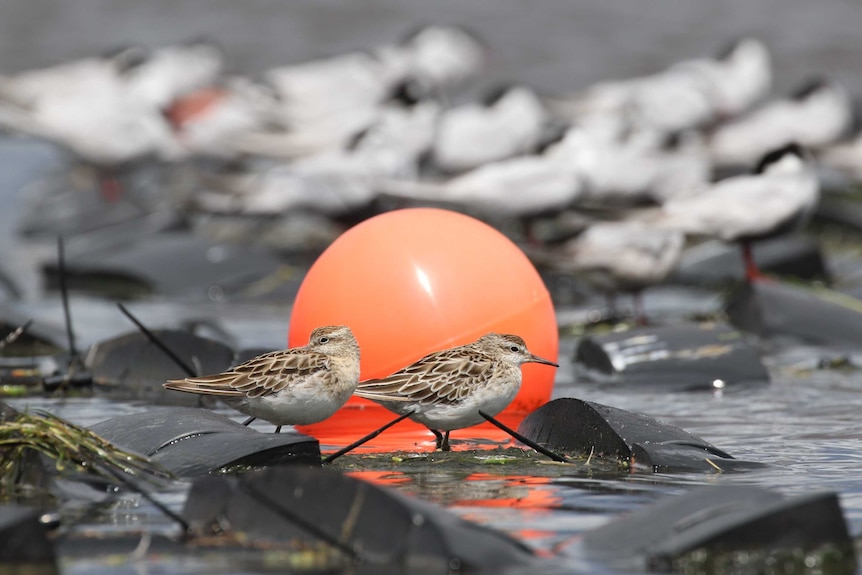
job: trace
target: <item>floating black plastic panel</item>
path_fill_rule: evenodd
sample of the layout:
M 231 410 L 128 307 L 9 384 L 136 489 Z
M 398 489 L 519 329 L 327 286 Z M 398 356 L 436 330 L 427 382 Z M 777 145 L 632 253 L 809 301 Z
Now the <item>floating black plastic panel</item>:
M 810 237 L 799 235 L 781 236 L 766 241 L 756 242 L 753 246 L 753 254 L 759 268 L 765 273 L 792 277 L 800 279 L 829 281 L 829 276 L 822 253 L 817 242 Z M 739 245 L 712 240 L 697 245 L 685 251 L 676 269 L 668 280 L 672 283 L 703 286 L 726 285 L 746 278 Z
M 462 519 L 440 507 L 342 474 L 334 470 L 299 466 L 285 466 L 234 477 L 215 476 L 199 479 L 193 484 L 183 514 L 196 530 L 206 532 L 217 531 L 223 524 L 258 545 L 295 540 L 310 543 L 328 542 L 340 548 L 352 572 L 373 574 L 400 573 L 501 573 L 504 569 L 541 562 L 526 546 L 504 534 Z
M 711 555 L 711 560 L 720 561 L 719 555 L 745 551 L 749 562 L 774 560 L 778 552 L 797 553 L 791 557 L 804 562 L 804 552 L 830 545 L 836 553 L 846 555 L 840 564 L 850 568 L 835 571 L 851 573 L 855 570 L 855 558 L 844 518 L 836 494 L 822 493 L 789 498 L 778 493 L 757 487 L 743 486 L 706 486 L 681 495 L 668 497 L 617 519 L 584 535 L 583 544 L 589 558 L 610 564 L 615 567 L 640 571 L 676 571 L 683 561 L 702 561 L 704 556 Z M 750 572 L 763 572 L 749 565 Z M 697 556 L 688 555 L 697 551 Z
M 773 281 L 759 281 L 742 285 L 729 296 L 726 305 L 726 312 L 731 323 L 739 329 L 765 338 L 817 345 L 857 348 L 862 342 L 862 301 L 828 289 L 806 287 Z
M 199 398 L 193 394 L 179 393 L 164 389 L 162 384 L 168 379 L 187 377 L 187 373 L 143 334 L 137 331 L 124 334 L 93 345 L 87 354 L 86 363 L 93 375 L 95 382 L 136 396 L 192 405 L 197 404 Z M 221 342 L 196 335 L 186 330 L 152 330 L 154 335 L 191 368 L 199 370 L 201 375 L 223 372 L 234 362 L 234 350 Z
M 769 374 L 762 362 L 759 350 L 747 340 L 745 334 L 723 323 L 706 323 L 637 328 L 624 331 L 582 338 L 575 350 L 574 364 L 579 377 L 588 380 L 630 386 L 650 391 L 663 390 L 713 390 L 733 386 L 769 383 Z
M 314 438 L 286 429 L 281 433 L 260 433 L 222 415 L 203 409 L 177 407 L 160 409 L 113 418 L 92 426 L 91 430 L 117 445 L 145 455 L 180 477 L 196 477 L 224 468 L 257 467 L 298 462 L 312 464 L 320 464 L 319 444 Z
M 598 457 L 614 457 L 654 471 L 700 471 L 711 472 L 760 467 L 757 463 L 739 461 L 713 445 L 679 428 L 647 416 L 592 402 L 573 398 L 559 398 L 548 403 L 534 411 L 523 420 L 517 431 L 526 437 L 555 451 Z

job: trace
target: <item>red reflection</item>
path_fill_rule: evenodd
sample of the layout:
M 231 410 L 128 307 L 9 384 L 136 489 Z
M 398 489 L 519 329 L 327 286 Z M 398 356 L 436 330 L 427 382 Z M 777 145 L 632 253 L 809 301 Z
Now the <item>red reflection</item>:
M 324 452 L 332 452 L 353 442 L 396 418 L 396 414 L 370 401 L 353 398 L 351 402 L 325 421 L 315 424 L 296 427 L 300 432 L 310 435 L 318 439 Z M 396 451 L 432 451 L 436 448 L 434 435 L 424 426 L 409 420 L 405 420 L 397 424 L 357 450 L 357 452 L 374 453 Z M 507 434 L 487 422 L 470 428 L 453 431 L 450 436 L 453 450 L 488 449 L 495 449 L 512 445 L 512 440 Z M 528 412 L 523 411 L 501 413 L 496 418 L 511 428 L 516 428 Z

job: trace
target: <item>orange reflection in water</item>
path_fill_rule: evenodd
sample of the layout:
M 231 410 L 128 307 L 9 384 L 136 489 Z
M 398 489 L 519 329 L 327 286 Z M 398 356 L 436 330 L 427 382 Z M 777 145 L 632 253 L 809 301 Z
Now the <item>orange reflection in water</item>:
M 432 491 L 422 495 L 449 506 L 493 508 L 507 508 L 539 511 L 555 508 L 561 501 L 555 490 L 549 489 L 550 479 L 546 477 L 537 477 L 522 475 L 500 475 L 485 473 L 475 473 L 462 477 L 453 475 L 452 481 L 435 484 Z M 414 482 L 412 474 L 389 470 L 363 470 L 347 472 L 349 476 L 375 484 L 403 488 L 406 492 L 423 491 L 423 487 Z
M 396 414 L 370 401 L 360 400 L 349 403 L 325 421 L 311 425 L 297 426 L 298 431 L 319 439 L 322 452 L 332 452 L 353 442 L 396 418 Z M 424 426 L 407 419 L 386 430 L 377 437 L 356 450 L 356 452 L 375 453 L 395 451 L 432 451 L 436 448 L 434 435 Z M 484 449 L 496 449 L 511 444 L 511 437 L 488 422 L 468 428 L 454 431 L 450 435 L 453 450 Z M 511 411 L 498 414 L 497 419 L 511 428 L 516 428 L 528 412 L 522 411 Z

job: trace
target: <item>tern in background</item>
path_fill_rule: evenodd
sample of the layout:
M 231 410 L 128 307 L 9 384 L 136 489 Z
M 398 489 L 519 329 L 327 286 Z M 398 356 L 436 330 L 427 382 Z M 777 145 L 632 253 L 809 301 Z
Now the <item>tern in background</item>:
M 427 92 L 441 94 L 460 85 L 480 71 L 485 61 L 485 47 L 478 38 L 460 27 L 428 26 L 416 30 L 399 43 L 387 44 L 369 50 L 353 52 L 325 59 L 271 69 L 264 75 L 278 96 L 277 116 L 280 122 L 295 135 L 293 146 L 299 147 L 301 142 L 311 153 L 341 147 L 356 134 L 373 123 L 377 116 L 379 107 L 389 100 L 406 82 L 418 82 Z
M 379 193 L 379 182 L 391 178 L 408 179 L 416 177 L 420 158 L 430 148 L 439 112 L 439 105 L 433 101 L 423 101 L 411 106 L 389 106 L 375 124 L 357 136 L 348 148 L 329 151 L 268 167 L 263 171 L 255 171 L 219 178 L 216 191 L 198 193 L 196 203 L 205 210 L 224 213 L 240 213 L 260 215 L 280 215 L 293 210 L 300 209 L 335 217 L 344 216 L 371 203 Z
M 670 201 L 662 206 L 656 221 L 660 225 L 694 235 L 714 236 L 726 241 L 741 241 L 747 281 L 754 281 L 761 276 L 751 254 L 751 242 L 794 231 L 807 223 L 819 199 L 819 183 L 807 154 L 795 143 L 764 155 L 754 174 L 731 177 L 718 182 L 697 196 Z
M 596 117 L 608 116 L 620 118 L 640 129 L 664 132 L 676 132 L 708 125 L 717 120 L 737 114 L 749 108 L 768 93 L 771 83 L 771 64 L 768 52 L 763 44 L 754 39 L 744 39 L 737 42 L 714 58 L 693 59 L 677 63 L 655 74 L 624 80 L 600 82 L 571 98 L 546 102 L 553 113 L 580 122 Z
M 632 294 L 636 320 L 639 325 L 645 325 L 647 321 L 642 302 L 642 291 L 665 280 L 678 264 L 685 241 L 684 234 L 677 230 L 661 228 L 643 221 L 629 220 L 616 222 L 598 222 L 591 225 L 579 235 L 559 246 L 547 249 L 528 249 L 527 253 L 533 261 L 559 271 L 573 274 L 606 295 L 611 312 L 615 313 L 616 294 L 621 292 Z
M 517 157 L 488 164 L 442 182 L 431 182 L 391 180 L 381 182 L 380 192 L 384 195 L 422 203 L 444 203 L 493 216 L 523 218 L 553 210 L 558 210 L 568 206 L 579 196 L 583 189 L 581 179 L 571 159 L 572 148 L 579 144 L 569 137 L 565 137 L 560 141 L 549 145 L 541 154 Z
M 188 91 L 203 87 L 215 81 L 221 69 L 221 50 L 203 41 L 160 48 L 152 52 L 138 48 L 126 49 L 101 57 L 91 58 L 0 79 L 0 124 L 10 129 L 51 141 L 69 150 L 80 159 L 96 168 L 103 194 L 106 199 L 116 199 L 122 192 L 116 173 L 135 161 L 152 157 L 165 160 L 178 159 L 183 154 L 163 110 L 175 98 Z
M 534 151 L 543 137 L 549 118 L 538 96 L 526 86 L 516 85 L 501 87 L 492 92 L 481 102 L 467 104 L 447 110 L 441 117 L 432 151 L 432 159 L 435 166 L 445 172 L 454 173 L 473 169 L 485 164 Z
M 805 85 L 789 98 L 770 101 L 748 114 L 717 128 L 711 135 L 708 143 L 709 151 L 715 164 L 722 166 L 751 166 L 766 153 L 794 142 L 808 149 L 816 149 L 827 145 L 839 139 L 850 130 L 853 120 L 853 103 L 846 89 L 836 82 L 817 80 Z

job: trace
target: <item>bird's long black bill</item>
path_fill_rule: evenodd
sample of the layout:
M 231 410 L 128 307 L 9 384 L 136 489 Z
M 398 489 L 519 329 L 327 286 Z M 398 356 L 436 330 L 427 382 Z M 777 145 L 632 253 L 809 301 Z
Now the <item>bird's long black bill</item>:
M 328 464 L 330 463 L 339 457 L 351 451 L 373 439 L 389 428 L 405 419 L 413 413 L 406 413 L 391 421 L 376 430 L 361 438 L 355 442 L 328 456 L 322 459 L 322 464 Z
M 495 418 L 480 410 L 478 410 L 479 415 L 518 441 L 544 455 L 557 462 L 566 463 L 571 462 L 566 458 L 553 452 L 513 430 Z
M 558 363 L 545 359 L 535 355 L 531 354 L 529 363 L 536 363 L 548 365 L 556 367 L 560 367 Z

